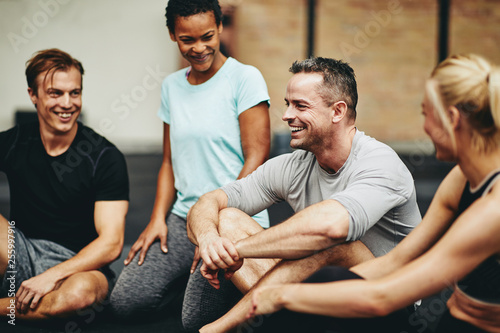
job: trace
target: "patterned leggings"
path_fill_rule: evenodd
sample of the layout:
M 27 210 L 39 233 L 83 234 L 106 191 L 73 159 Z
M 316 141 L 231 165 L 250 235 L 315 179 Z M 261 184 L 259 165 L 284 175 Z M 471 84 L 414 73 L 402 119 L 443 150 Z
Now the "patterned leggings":
M 230 281 L 225 281 L 221 274 L 221 288 L 217 291 L 202 277 L 198 267 L 195 273 L 189 274 L 194 254 L 195 246 L 187 239 L 186 220 L 174 214 L 170 214 L 167 218 L 168 234 L 167 239 L 168 253 L 162 253 L 159 241 L 152 244 L 142 265 L 138 265 L 138 254 L 122 271 L 111 294 L 110 301 L 111 310 L 120 318 L 140 317 L 162 313 L 165 309 L 180 293 L 184 293 L 184 298 L 182 312 L 182 322 L 185 330 L 197 330 L 204 325 L 217 319 L 230 309 L 242 296 Z

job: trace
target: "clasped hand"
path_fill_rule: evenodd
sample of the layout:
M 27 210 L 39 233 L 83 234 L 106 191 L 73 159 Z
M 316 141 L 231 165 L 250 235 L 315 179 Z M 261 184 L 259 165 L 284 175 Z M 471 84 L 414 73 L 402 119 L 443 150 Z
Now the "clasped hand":
M 220 289 L 220 282 L 218 278 L 218 273 L 221 268 L 225 271 L 224 276 L 225 279 L 230 279 L 234 274 L 243 264 L 243 259 L 239 257 L 239 255 L 233 242 L 226 238 L 218 236 L 203 240 L 199 243 L 199 247 L 196 248 L 191 269 L 191 274 L 195 271 L 200 259 L 204 259 L 200 269 L 202 276 L 207 279 L 210 284 L 216 289 Z

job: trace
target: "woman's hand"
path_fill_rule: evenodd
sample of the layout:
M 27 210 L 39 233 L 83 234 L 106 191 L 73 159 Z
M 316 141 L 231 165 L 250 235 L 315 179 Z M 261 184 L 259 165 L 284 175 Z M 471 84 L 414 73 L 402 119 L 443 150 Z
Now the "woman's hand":
M 145 229 L 131 248 L 126 259 L 125 258 L 124 264 L 127 265 L 132 261 L 136 254 L 140 251 L 138 265 L 142 265 L 145 259 L 147 253 L 150 247 L 155 240 L 159 239 L 161 248 L 164 253 L 168 253 L 167 240 L 168 229 L 164 220 L 151 220 Z

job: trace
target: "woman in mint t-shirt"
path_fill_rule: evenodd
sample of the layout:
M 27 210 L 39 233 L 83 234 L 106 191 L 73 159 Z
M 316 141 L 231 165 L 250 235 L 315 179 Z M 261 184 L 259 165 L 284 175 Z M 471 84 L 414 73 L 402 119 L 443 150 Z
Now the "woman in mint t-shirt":
M 195 247 L 187 238 L 186 227 L 186 216 L 189 209 L 201 195 L 249 174 L 267 159 L 269 152 L 270 123 L 268 114 L 269 98 L 265 82 L 259 71 L 254 67 L 242 64 L 233 58 L 228 58 L 220 52 L 221 10 L 217 1 L 170 0 L 167 7 L 167 23 L 172 41 L 177 43 L 180 53 L 189 62 L 190 67 L 182 69 L 168 76 L 162 84 L 162 102 L 158 114 L 164 122 L 163 162 L 158 175 L 156 198 L 150 222 L 132 247 L 125 261 L 126 266 L 121 274 L 111 295 L 111 306 L 115 313 L 120 316 L 157 311 L 164 307 L 177 291 L 170 287 L 180 279 L 189 279 L 188 292 L 195 293 L 190 286 L 203 286 L 206 282 L 199 273 L 189 274 Z M 186 304 L 186 296 L 182 321 L 186 328 L 193 328 L 214 320 L 226 310 L 225 305 L 203 307 L 211 313 L 192 313 L 189 309 L 198 308 L 197 304 Z M 265 211 L 255 218 L 264 227 L 270 225 Z M 190 297 L 196 300 L 202 297 Z

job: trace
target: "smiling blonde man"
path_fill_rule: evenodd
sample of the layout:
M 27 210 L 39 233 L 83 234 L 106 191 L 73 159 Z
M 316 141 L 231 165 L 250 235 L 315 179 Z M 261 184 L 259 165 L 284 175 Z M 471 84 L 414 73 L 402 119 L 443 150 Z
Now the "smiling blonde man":
M 128 205 L 128 178 L 124 156 L 112 143 L 77 121 L 82 108 L 82 76 L 84 71 L 80 62 L 64 52 L 57 49 L 39 51 L 27 63 L 26 72 L 29 96 L 37 111 L 38 122 L 22 124 L 0 134 L 0 170 L 6 174 L 9 182 L 11 207 L 9 221 L 0 214 L 0 272 L 2 279 L 0 294 L 0 315 L 30 320 L 66 317 L 103 300 L 108 293 L 113 274 L 108 265 L 120 255 L 123 244 L 125 221 Z

